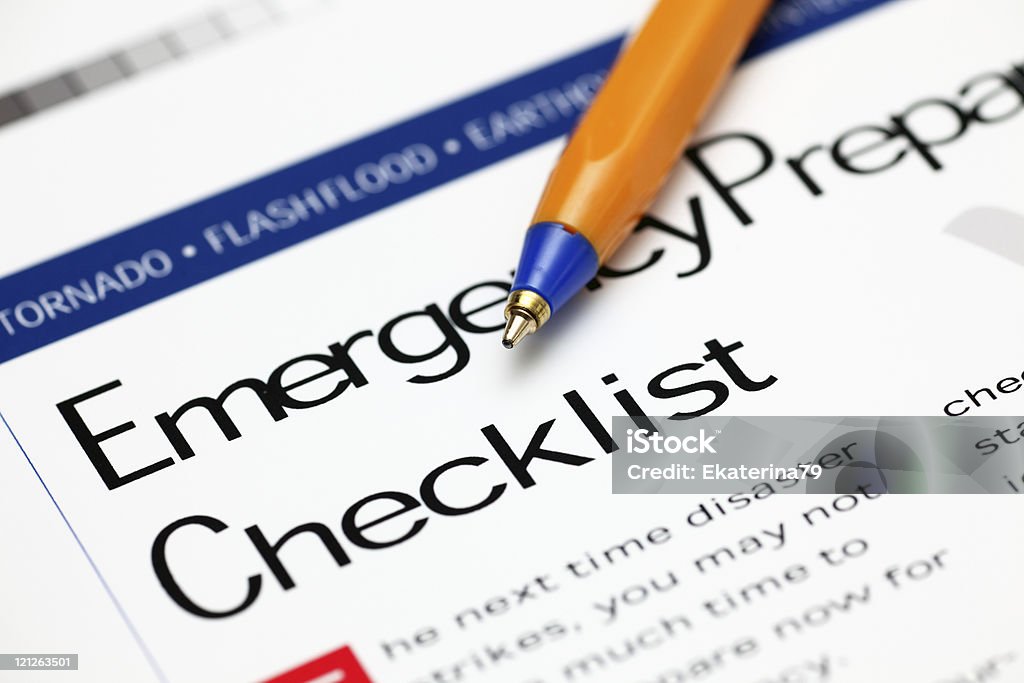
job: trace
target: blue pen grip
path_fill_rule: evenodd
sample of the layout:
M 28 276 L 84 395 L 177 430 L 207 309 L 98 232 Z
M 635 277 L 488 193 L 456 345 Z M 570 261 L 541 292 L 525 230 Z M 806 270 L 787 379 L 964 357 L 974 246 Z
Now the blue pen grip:
M 558 310 L 596 275 L 599 267 L 598 257 L 593 247 L 582 234 L 569 231 L 563 224 L 552 222 L 536 223 L 528 229 L 512 289 L 532 291 L 544 298 L 553 312 Z

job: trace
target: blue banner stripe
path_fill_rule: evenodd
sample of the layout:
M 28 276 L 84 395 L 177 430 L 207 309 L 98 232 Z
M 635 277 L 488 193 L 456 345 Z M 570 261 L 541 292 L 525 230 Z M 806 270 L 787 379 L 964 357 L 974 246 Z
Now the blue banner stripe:
M 622 35 L 589 49 L 185 207 L 0 279 L 0 362 L 4 362 L 229 271 L 566 134 L 620 48 Z M 745 60 L 889 0 L 849 0 L 835 3 L 833 12 L 823 13 L 809 0 L 784 0 L 776 4 L 745 55 Z
M 889 2 L 892 0 L 828 0 L 824 2 L 817 0 L 776 0 L 759 29 L 753 37 L 743 57 L 744 61 L 846 19 L 866 10 Z

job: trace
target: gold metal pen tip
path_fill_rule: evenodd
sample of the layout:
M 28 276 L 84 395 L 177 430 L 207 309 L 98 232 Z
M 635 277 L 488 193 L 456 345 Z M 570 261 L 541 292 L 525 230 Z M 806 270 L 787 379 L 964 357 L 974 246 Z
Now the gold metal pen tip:
M 537 325 L 533 317 L 524 311 L 514 310 L 509 313 L 502 339 L 502 345 L 507 349 L 512 349 L 518 344 L 528 335 L 536 331 Z
M 509 350 L 517 345 L 527 336 L 537 331 L 550 318 L 550 307 L 544 298 L 530 290 L 515 290 L 510 293 L 504 312 L 506 320 L 506 324 L 502 338 L 502 345 Z

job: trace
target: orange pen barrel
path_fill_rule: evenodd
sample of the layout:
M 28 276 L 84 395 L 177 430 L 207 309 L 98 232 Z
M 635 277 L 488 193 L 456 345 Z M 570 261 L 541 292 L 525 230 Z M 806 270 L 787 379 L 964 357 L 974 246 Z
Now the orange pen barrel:
M 767 0 L 661 0 L 641 29 L 623 51 L 576 130 L 551 175 L 532 222 L 558 222 L 584 235 L 596 251 L 602 264 L 626 238 L 651 203 L 681 154 L 687 141 L 750 38 L 771 1 Z
M 558 222 L 582 233 L 593 246 L 601 263 L 625 240 L 678 161 L 686 143 L 760 22 L 770 0 L 662 0 L 618 59 L 567 146 L 544 191 L 533 222 Z
M 505 312 L 507 322 L 502 341 L 508 349 L 536 330 L 585 285 L 626 238 L 652 202 L 719 87 L 740 56 L 771 0 L 660 0 L 642 28 L 624 48 L 588 111 L 584 114 L 549 179 L 528 232 Z

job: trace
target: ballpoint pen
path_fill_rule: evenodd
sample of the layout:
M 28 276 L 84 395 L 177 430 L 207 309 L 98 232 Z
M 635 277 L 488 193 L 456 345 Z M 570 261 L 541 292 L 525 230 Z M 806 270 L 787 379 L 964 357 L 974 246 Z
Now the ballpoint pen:
M 720 85 L 742 53 L 771 0 L 660 0 L 637 35 L 623 50 L 590 107 L 583 116 L 550 177 L 528 231 L 506 308 L 502 344 L 510 349 L 539 328 L 596 274 L 599 268 L 625 240 L 650 204 L 681 154 L 685 144 Z

